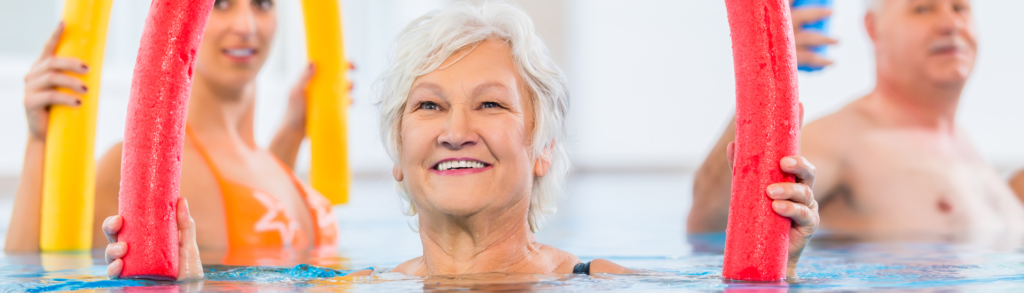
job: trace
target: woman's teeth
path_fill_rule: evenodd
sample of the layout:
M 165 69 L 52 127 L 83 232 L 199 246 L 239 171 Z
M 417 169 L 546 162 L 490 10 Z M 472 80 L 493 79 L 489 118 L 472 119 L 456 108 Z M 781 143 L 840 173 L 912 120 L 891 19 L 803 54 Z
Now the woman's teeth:
M 235 57 L 247 57 L 251 56 L 255 54 L 255 49 L 225 49 L 224 51 L 227 55 Z
M 486 165 L 480 162 L 474 161 L 447 161 L 438 164 L 436 168 L 439 171 L 445 171 L 455 169 L 465 169 L 480 168 L 484 168 Z

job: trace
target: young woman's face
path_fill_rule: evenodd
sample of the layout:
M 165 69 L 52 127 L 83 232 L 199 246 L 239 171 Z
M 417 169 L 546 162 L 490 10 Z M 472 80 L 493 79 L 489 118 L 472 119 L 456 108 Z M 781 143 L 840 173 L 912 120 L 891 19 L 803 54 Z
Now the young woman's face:
M 196 70 L 198 76 L 215 85 L 228 88 L 236 88 L 244 86 L 254 79 L 269 55 L 269 48 L 276 30 L 277 22 L 274 0 L 216 0 L 204 34 L 197 61 Z

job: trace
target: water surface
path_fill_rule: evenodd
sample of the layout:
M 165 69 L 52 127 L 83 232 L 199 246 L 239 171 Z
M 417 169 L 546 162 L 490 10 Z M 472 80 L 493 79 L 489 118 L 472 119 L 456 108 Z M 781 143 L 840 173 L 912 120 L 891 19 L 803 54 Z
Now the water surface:
M 272 250 L 234 251 L 202 251 L 207 279 L 196 283 L 185 283 L 106 279 L 101 250 L 81 254 L 11 255 L 0 257 L 0 291 L 37 292 L 75 290 L 161 292 L 221 291 L 238 292 L 329 291 L 376 292 L 511 291 L 660 291 L 669 292 L 688 291 L 843 292 L 877 290 L 1024 292 L 1024 243 L 1003 240 L 986 242 L 926 240 L 857 241 L 832 237 L 819 237 L 808 247 L 798 268 L 799 278 L 788 283 L 770 284 L 728 283 L 721 280 L 723 234 L 684 236 L 684 217 L 689 208 L 690 176 L 667 174 L 611 175 L 579 175 L 570 180 L 568 195 L 548 227 L 537 235 L 538 240 L 576 254 L 582 259 L 607 258 L 628 267 L 652 270 L 652 274 L 619 276 L 525 275 L 491 274 L 418 278 L 394 274 L 360 278 L 344 277 L 346 272 L 371 267 L 390 267 L 421 254 L 419 236 L 409 228 L 416 223 L 400 214 L 401 206 L 387 178 L 364 178 L 355 182 L 350 204 L 335 209 L 341 237 L 339 247 L 310 251 Z M 0 202 L 0 214 L 10 210 L 9 202 Z

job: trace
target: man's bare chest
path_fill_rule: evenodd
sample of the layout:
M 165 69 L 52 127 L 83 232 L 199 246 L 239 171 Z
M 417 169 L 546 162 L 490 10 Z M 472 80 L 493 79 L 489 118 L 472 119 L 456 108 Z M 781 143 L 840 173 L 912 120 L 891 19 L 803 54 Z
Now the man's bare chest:
M 866 140 L 850 147 L 844 155 L 841 180 L 843 189 L 842 203 L 831 207 L 822 207 L 823 218 L 827 218 L 829 210 L 844 209 L 844 214 L 851 218 L 858 218 L 874 226 L 885 225 L 887 229 L 940 232 L 951 232 L 993 228 L 1000 225 L 1007 216 L 1007 209 L 999 206 L 1014 202 L 1014 196 L 1000 176 L 970 149 L 964 150 L 954 143 L 932 141 L 911 135 L 905 136 L 881 135 L 876 137 L 868 136 Z

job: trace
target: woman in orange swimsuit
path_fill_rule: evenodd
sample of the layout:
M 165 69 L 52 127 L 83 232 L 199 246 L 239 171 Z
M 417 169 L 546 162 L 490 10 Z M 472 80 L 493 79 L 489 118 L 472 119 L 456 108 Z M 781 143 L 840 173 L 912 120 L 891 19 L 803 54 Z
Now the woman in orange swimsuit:
M 261 149 L 254 141 L 255 78 L 267 58 L 277 23 L 274 0 L 217 0 L 207 26 L 199 52 L 190 99 L 181 176 L 181 195 L 190 202 L 192 216 L 196 223 L 198 247 L 218 249 L 266 247 L 308 248 L 336 244 L 337 234 L 329 201 L 298 179 L 290 170 L 305 134 L 305 86 L 314 70 L 311 66 L 291 91 L 284 121 L 268 149 Z M 54 104 L 77 106 L 77 97 L 58 93 L 57 87 L 83 93 L 87 91 L 82 82 L 65 72 L 82 73 L 89 69 L 81 60 L 53 56 L 55 45 L 63 30 L 59 26 L 44 50 L 43 56 L 26 76 L 25 102 L 30 131 L 23 170 L 16 198 L 12 223 L 7 236 L 5 252 L 38 251 L 39 247 L 43 156 L 48 106 Z M 108 243 L 100 228 L 104 219 L 117 213 L 120 176 L 121 144 L 116 144 L 98 161 L 93 248 L 103 248 Z

